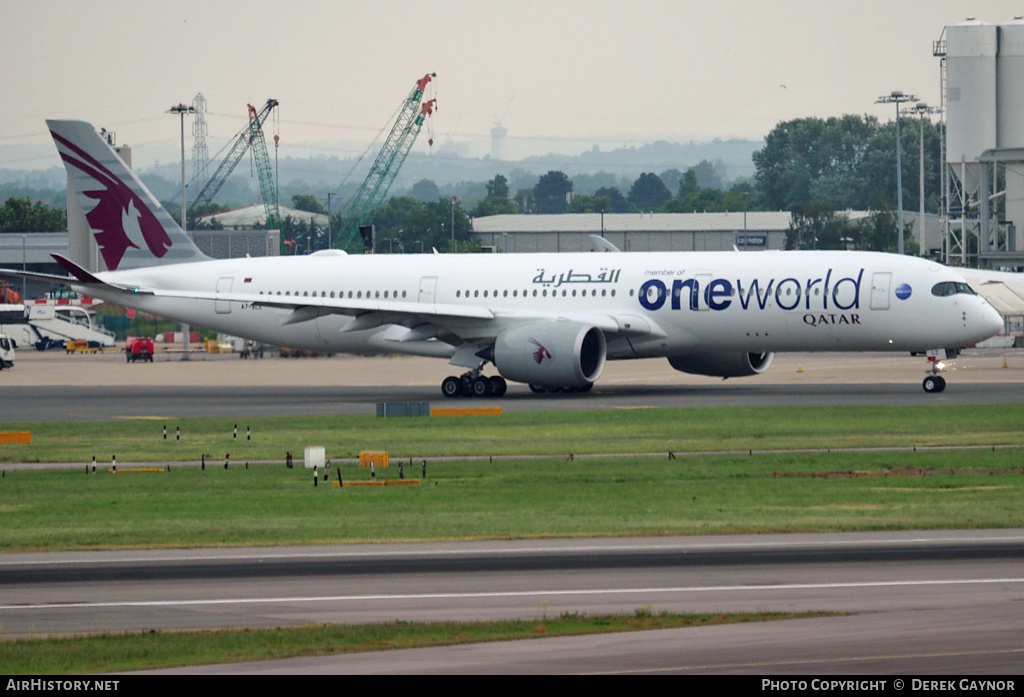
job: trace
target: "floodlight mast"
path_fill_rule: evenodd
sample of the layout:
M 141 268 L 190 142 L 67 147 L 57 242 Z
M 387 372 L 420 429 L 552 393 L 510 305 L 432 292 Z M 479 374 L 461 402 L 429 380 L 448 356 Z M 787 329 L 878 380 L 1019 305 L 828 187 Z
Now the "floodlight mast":
M 919 188 L 920 242 L 919 255 L 924 257 L 927 252 L 925 244 L 925 183 L 924 164 L 925 160 L 924 139 L 924 127 L 925 115 L 942 113 L 943 108 L 928 106 L 924 101 L 918 101 L 911 107 L 901 111 L 906 115 L 918 115 L 920 119 L 920 155 Z
M 904 227 L 902 197 L 901 157 L 899 105 L 905 102 L 917 102 L 919 97 L 912 95 L 906 95 L 901 91 L 897 90 L 876 99 L 875 103 L 894 103 L 896 107 L 896 140 L 897 196 L 898 218 L 898 254 L 904 254 Z

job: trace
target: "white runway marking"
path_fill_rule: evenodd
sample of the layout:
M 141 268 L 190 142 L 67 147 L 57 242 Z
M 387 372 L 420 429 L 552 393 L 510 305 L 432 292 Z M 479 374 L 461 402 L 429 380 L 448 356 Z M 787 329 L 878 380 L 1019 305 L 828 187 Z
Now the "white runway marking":
M 616 589 L 580 589 L 492 592 L 352 595 L 262 598 L 149 601 L 128 601 L 85 603 L 54 603 L 11 605 L 0 605 L 0 610 L 39 610 L 50 609 L 140 607 L 172 607 L 288 603 L 348 602 L 369 601 L 460 599 L 571 596 L 588 596 L 632 594 L 758 591 L 804 591 L 808 590 L 930 586 L 952 586 L 990 584 L 1024 584 L 1024 578 L 996 578 L 992 579 L 972 579 L 802 584 L 630 588 Z

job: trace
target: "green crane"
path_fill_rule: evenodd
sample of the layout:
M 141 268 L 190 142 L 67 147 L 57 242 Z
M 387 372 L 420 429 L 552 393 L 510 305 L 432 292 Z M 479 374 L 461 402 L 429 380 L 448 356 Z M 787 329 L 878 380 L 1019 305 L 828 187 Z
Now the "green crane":
M 392 184 L 414 143 L 427 117 L 431 116 L 436 106 L 436 98 L 423 102 L 424 92 L 436 73 L 430 73 L 419 79 L 399 110 L 399 115 L 372 166 L 368 175 L 355 195 L 345 206 L 341 214 L 341 224 L 334 241 L 334 247 L 355 253 L 365 246 L 372 247 L 372 240 L 365 237 L 360 242 L 360 228 L 369 225 L 385 198 Z
M 257 136 L 262 146 L 262 155 L 264 162 L 260 167 L 261 188 L 265 205 L 272 199 L 274 215 L 277 215 L 277 204 L 276 187 L 270 186 L 270 197 L 268 197 L 268 189 L 264 182 L 264 173 L 269 177 L 269 158 L 262 132 L 262 126 L 274 108 L 278 106 L 278 100 L 269 99 L 260 111 L 256 112 L 252 105 L 248 105 L 249 119 L 245 127 L 238 133 L 230 151 L 208 182 L 204 186 L 188 209 L 189 215 L 201 206 L 210 204 Z M 268 207 L 268 229 L 272 228 Z M 258 162 L 261 156 L 257 151 L 256 156 Z
M 253 152 L 260 181 L 262 197 L 266 212 L 266 230 L 280 229 L 280 217 L 276 190 L 266 144 L 259 115 L 253 105 L 249 104 L 249 130 L 251 146 Z

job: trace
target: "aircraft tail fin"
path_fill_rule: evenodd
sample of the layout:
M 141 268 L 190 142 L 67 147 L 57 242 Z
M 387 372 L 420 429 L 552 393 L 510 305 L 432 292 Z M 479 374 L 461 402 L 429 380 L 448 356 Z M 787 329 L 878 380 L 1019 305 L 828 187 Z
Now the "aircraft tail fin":
M 48 120 L 47 124 L 84 212 L 84 217 L 108 270 L 126 269 L 203 260 L 207 259 L 128 166 L 91 124 L 80 121 Z

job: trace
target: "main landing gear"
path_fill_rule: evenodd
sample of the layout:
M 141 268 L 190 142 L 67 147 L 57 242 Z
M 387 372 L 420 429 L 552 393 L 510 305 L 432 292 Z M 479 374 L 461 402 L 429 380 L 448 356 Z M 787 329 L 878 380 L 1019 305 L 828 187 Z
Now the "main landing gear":
M 456 398 L 461 396 L 474 397 L 501 397 L 507 392 L 507 384 L 504 378 L 497 376 L 488 377 L 481 374 L 479 370 L 473 370 L 465 373 L 458 377 L 452 376 L 445 378 L 441 385 L 442 394 L 449 398 Z
M 922 385 L 925 392 L 930 393 L 935 393 L 942 392 L 946 386 L 946 381 L 939 375 L 929 375 L 924 380 Z

